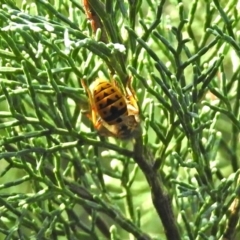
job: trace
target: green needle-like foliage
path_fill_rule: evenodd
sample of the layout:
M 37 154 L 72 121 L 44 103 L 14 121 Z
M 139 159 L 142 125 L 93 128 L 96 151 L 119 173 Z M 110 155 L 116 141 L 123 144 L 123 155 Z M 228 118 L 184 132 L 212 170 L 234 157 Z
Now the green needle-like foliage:
M 240 48 L 239 44 L 240 4 L 237 0 L 174 1 L 158 0 L 60 0 L 56 1 L 36 0 L 23 1 L 1 0 L 0 7 L 0 199 L 0 239 L 16 240 L 20 239 L 93 240 L 149 240 L 154 239 L 185 240 L 240 240 L 239 214 L 240 208 L 240 147 L 239 143 L 240 123 Z M 133 80 L 132 85 L 136 92 L 141 120 L 141 134 L 126 142 L 113 137 L 103 137 L 94 128 L 86 113 L 91 107 L 84 89 L 81 84 L 82 79 L 88 85 L 98 78 L 115 78 L 123 90 L 130 76 Z

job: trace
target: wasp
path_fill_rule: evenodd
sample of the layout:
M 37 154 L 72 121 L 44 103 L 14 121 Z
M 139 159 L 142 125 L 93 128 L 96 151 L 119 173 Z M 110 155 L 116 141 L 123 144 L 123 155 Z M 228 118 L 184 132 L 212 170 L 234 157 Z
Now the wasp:
M 139 110 L 137 102 L 136 94 L 131 85 L 131 77 L 127 82 L 126 87 L 124 93 L 121 89 L 118 84 L 114 79 L 110 81 L 105 79 L 97 78 L 88 88 L 83 80 L 81 81 L 82 85 L 86 92 L 89 98 L 90 110 L 90 114 L 88 114 L 89 119 L 92 121 L 95 128 L 99 133 L 101 135 L 109 137 L 109 136 L 117 138 L 124 140 L 127 140 L 137 136 L 140 132 L 140 125 Z

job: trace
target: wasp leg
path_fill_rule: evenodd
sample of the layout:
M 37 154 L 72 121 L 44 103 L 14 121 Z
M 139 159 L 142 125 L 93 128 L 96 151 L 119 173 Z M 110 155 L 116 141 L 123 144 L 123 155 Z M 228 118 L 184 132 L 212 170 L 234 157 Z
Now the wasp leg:
M 126 88 L 127 98 L 132 106 L 136 109 L 136 113 L 138 113 L 138 106 L 137 101 L 136 94 L 133 88 L 132 87 L 132 77 L 129 77 L 128 82 L 127 80 Z
M 86 84 L 85 84 L 84 80 L 81 80 L 81 83 L 83 87 L 87 93 L 88 97 L 89 97 L 89 101 L 91 109 L 91 114 L 87 114 L 87 116 L 93 123 L 94 127 L 98 130 L 100 127 L 101 129 L 101 121 L 97 120 L 97 113 L 94 102 L 91 91 L 90 90 Z

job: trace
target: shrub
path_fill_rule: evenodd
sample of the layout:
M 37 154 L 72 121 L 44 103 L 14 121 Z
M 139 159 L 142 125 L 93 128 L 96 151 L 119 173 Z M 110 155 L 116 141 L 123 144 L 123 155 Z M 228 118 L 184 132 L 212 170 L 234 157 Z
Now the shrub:
M 20 1 L 2 0 L 0 12 L 0 92 L 1 108 L 0 115 L 1 145 L 0 198 L 1 204 L 0 239 L 177 239 L 239 239 L 239 99 L 240 95 L 239 62 L 240 52 L 238 31 L 239 23 L 239 1 L 158 1 L 152 0 L 140 1 L 114 1 L 86 0 L 82 2 L 73 0 L 59 1 Z M 86 114 L 89 108 L 89 100 L 81 84 L 82 78 L 88 86 L 97 77 L 114 80 L 124 92 L 128 78 L 132 77 L 140 110 L 141 130 L 135 138 L 125 141 L 112 137 L 103 137 L 93 127 Z

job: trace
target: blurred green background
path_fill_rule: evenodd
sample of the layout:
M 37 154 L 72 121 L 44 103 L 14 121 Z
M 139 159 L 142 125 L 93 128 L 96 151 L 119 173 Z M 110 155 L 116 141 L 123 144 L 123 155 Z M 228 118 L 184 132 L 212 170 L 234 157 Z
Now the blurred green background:
M 108 36 L 108 42 L 99 41 L 101 32 L 93 33 L 90 22 L 85 14 L 82 1 L 18 1 L 2 0 L 0 7 L 0 129 L 1 133 L 0 208 L 0 239 L 142 239 L 147 235 L 152 239 L 167 239 L 162 223 L 152 202 L 151 184 L 146 180 L 147 173 L 141 170 L 135 158 L 136 140 L 124 141 L 99 136 L 82 110 L 88 109 L 88 100 L 79 80 L 85 79 L 88 85 L 98 77 L 109 79 L 111 67 L 118 80 L 124 82 L 124 77 L 131 75 L 139 102 L 142 131 L 142 149 L 146 162 L 158 166 L 156 170 L 160 177 L 162 186 L 170 198 L 181 239 L 240 239 L 238 219 L 239 205 L 239 70 L 239 12 L 240 6 L 238 1 L 157 1 L 153 0 L 139 1 L 95 1 L 102 3 L 104 11 L 100 16 Z

